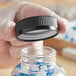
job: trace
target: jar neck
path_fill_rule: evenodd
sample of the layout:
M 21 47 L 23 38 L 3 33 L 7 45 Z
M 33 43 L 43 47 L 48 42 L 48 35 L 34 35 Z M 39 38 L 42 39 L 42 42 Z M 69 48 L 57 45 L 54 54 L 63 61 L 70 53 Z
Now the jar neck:
M 22 50 L 21 57 L 21 63 L 22 65 L 27 64 L 32 64 L 41 63 L 48 64 L 48 62 L 51 66 L 55 66 L 56 64 L 56 51 L 52 48 L 45 46 L 44 47 L 42 52 L 44 53 L 42 55 L 38 55 L 33 52 L 36 51 L 29 48 L 25 48 Z

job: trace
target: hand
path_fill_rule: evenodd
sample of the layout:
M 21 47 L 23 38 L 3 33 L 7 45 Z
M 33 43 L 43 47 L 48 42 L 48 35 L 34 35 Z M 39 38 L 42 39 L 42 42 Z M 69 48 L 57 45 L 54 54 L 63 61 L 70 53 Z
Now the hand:
M 68 22 L 62 18 L 58 16 L 53 12 L 44 7 L 30 3 L 21 1 L 20 1 L 16 3 L 14 3 L 8 7 L 0 10 L 0 68 L 6 68 L 14 66 L 17 64 L 18 64 L 20 57 L 20 52 L 22 48 L 33 45 L 33 43 L 22 42 L 17 40 L 15 36 L 15 23 L 20 20 L 28 17 L 35 16 L 45 15 L 49 16 L 53 16 L 57 19 L 59 26 L 59 31 L 60 33 L 64 33 L 66 31 L 66 27 Z

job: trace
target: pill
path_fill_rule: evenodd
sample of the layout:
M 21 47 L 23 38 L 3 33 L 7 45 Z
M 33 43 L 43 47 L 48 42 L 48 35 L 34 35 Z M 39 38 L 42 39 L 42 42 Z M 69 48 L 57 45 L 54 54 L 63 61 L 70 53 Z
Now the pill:
M 65 47 L 67 48 L 63 48 L 61 53 L 62 55 L 63 56 L 70 59 L 76 60 L 76 49 L 71 47 Z
M 17 65 L 17 67 L 20 71 L 21 68 L 21 63 Z
M 43 66 L 44 62 L 35 62 L 36 65 L 41 65 L 42 64 Z
M 54 69 L 50 69 L 46 71 L 46 76 L 52 76 L 54 73 Z
M 36 76 L 36 74 L 35 73 L 32 73 L 28 76 Z
M 30 76 L 28 74 L 20 73 L 20 76 Z
M 71 28 L 76 31 L 76 27 Z
M 52 67 L 51 64 L 46 63 L 47 68 L 48 68 Z

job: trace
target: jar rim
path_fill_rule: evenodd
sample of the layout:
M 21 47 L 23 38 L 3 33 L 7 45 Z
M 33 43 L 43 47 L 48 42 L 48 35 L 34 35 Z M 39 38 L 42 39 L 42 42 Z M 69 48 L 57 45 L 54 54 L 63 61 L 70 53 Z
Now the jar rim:
M 27 50 L 33 47 L 27 47 L 22 49 L 22 54 L 20 55 L 27 57 L 53 57 L 51 56 L 55 57 L 56 55 L 56 50 L 54 48 L 47 46 L 43 46 L 43 54 L 41 55 L 31 54 L 27 54 L 27 52 L 32 50 L 33 49 L 29 50 Z

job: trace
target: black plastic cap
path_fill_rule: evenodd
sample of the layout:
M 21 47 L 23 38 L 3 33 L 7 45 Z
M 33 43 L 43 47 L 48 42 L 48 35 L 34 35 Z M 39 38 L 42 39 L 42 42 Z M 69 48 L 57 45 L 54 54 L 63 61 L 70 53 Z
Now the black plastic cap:
M 16 32 L 16 36 L 18 40 L 25 41 L 36 41 L 43 40 L 54 37 L 55 36 L 58 34 L 58 27 L 56 18 L 49 16 L 36 16 L 32 17 L 26 18 L 16 23 L 16 30 L 15 28 Z

